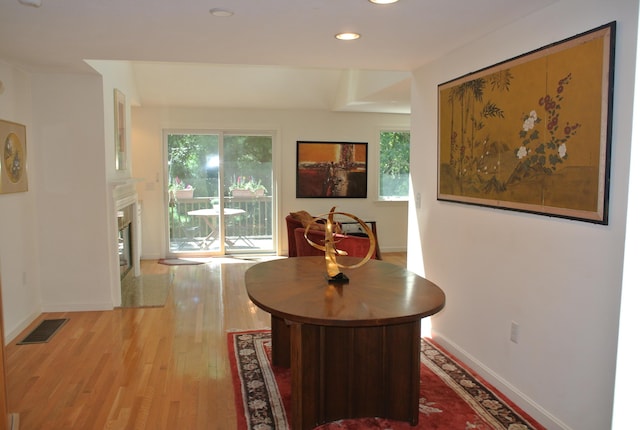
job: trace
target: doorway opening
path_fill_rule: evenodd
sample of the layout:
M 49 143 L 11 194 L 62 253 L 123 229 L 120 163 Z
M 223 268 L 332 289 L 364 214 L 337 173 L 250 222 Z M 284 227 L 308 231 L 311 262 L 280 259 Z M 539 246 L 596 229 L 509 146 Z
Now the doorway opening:
M 275 253 L 273 217 L 274 204 L 273 170 L 273 133 L 234 133 L 219 131 L 199 131 L 174 130 L 165 132 L 167 192 L 166 196 L 168 240 L 167 247 L 169 255 L 207 256 L 212 255 Z

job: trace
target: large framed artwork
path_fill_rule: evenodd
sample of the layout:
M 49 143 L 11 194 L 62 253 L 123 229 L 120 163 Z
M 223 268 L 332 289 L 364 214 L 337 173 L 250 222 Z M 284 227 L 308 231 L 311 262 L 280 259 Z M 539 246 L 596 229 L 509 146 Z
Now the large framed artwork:
M 438 164 L 438 200 L 480 205 L 567 218 L 602 224 L 608 224 L 608 208 L 615 31 L 615 21 L 603 26 L 442 84 L 438 86 L 439 123 Z
M 301 198 L 367 198 L 367 143 L 338 142 L 297 141 L 296 197 Z
M 0 194 L 22 192 L 28 191 L 27 174 L 27 161 L 26 128 L 24 125 L 8 121 L 0 120 L 0 137 L 2 158 L 0 160 Z
M 117 89 L 114 89 L 114 125 L 115 147 L 115 162 L 116 170 L 126 170 L 127 166 L 127 152 L 126 129 L 126 102 L 125 95 Z

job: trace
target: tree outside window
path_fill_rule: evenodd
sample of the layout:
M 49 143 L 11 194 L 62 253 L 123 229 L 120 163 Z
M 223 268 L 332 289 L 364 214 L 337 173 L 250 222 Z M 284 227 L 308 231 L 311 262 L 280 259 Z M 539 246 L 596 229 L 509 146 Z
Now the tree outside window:
M 410 139 L 410 131 L 382 131 L 380 134 L 380 158 L 379 185 L 379 198 L 383 200 L 408 200 L 409 190 Z

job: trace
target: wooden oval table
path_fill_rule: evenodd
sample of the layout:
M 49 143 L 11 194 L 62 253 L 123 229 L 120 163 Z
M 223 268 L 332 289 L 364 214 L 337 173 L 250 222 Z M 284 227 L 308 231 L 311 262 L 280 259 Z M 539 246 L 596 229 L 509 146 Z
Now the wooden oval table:
M 345 418 L 380 417 L 409 422 L 413 426 L 418 424 L 420 376 L 420 322 L 422 318 L 436 313 L 444 307 L 446 294 L 435 284 L 399 266 L 377 260 L 370 260 L 360 268 L 342 270 L 349 278 L 348 284 L 330 283 L 326 280 L 324 257 L 295 257 L 256 264 L 247 270 L 245 280 L 248 295 L 257 306 L 271 314 L 272 328 L 272 360 L 274 365 L 291 367 L 291 422 L 294 430 L 311 429 L 321 424 Z M 346 257 L 339 260 L 343 264 L 353 264 L 359 260 Z

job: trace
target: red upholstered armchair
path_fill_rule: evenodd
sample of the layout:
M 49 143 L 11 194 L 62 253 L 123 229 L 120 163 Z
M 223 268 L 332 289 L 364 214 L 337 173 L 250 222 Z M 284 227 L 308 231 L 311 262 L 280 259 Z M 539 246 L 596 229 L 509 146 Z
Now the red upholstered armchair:
M 290 214 L 286 218 L 288 238 L 289 253 L 289 257 L 324 255 L 324 252 L 313 247 L 308 243 L 304 236 L 305 227 L 300 219 Z M 336 234 L 336 247 L 337 249 L 346 251 L 349 256 L 362 257 L 366 256 L 369 248 L 369 239 L 365 237 L 351 236 Z M 324 238 L 324 229 L 320 230 L 318 228 L 309 230 L 308 235 L 309 239 L 318 244 L 322 245 Z M 371 258 L 382 260 L 378 246 L 376 246 L 376 250 Z
M 296 247 L 295 236 L 294 232 L 296 228 L 303 228 L 302 222 L 291 214 L 290 214 L 285 217 L 287 229 L 288 245 L 288 257 L 297 257 Z
M 336 248 L 343 251 L 346 251 L 348 256 L 361 257 L 365 257 L 369 250 L 370 243 L 368 237 L 348 236 L 349 235 L 335 234 L 334 239 L 336 244 Z M 324 256 L 324 251 L 319 250 L 310 245 L 304 237 L 305 228 L 295 228 L 294 233 L 296 248 L 296 252 L 297 256 Z M 325 233 L 317 230 L 309 230 L 307 235 L 309 239 L 318 244 L 323 245 L 325 237 Z M 377 259 L 381 259 L 375 250 L 372 258 Z

